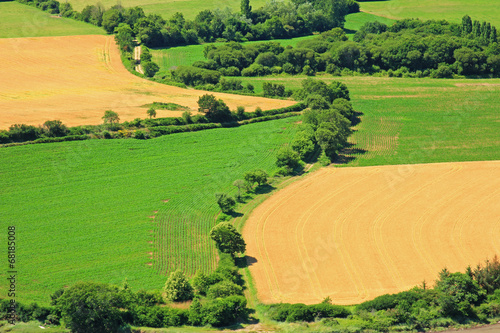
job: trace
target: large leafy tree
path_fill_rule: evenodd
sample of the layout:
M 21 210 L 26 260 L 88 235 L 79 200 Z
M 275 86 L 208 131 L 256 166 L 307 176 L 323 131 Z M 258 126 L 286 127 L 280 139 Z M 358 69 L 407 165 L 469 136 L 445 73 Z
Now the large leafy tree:
M 229 254 L 233 256 L 237 253 L 241 253 L 245 252 L 246 248 L 246 244 L 242 236 L 235 228 L 231 223 L 227 222 L 221 222 L 212 228 L 210 232 L 210 236 L 215 242 L 217 247 L 221 252 Z
M 57 309 L 61 311 L 62 317 L 67 327 L 74 333 L 96 333 L 117 332 L 124 324 L 120 310 L 123 306 L 118 289 L 119 288 L 100 283 L 86 282 L 82 282 L 74 285 L 63 292 L 61 296 L 54 301 Z
M 206 94 L 198 98 L 199 111 L 204 113 L 209 120 L 213 122 L 220 122 L 229 121 L 231 118 L 231 113 L 229 109 L 225 103 L 221 99 L 217 100 L 214 95 Z

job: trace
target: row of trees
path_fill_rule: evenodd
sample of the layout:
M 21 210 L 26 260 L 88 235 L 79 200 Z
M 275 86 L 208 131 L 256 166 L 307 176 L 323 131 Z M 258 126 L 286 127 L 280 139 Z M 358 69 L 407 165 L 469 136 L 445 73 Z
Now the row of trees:
M 318 0 L 307 2 L 296 0 L 289 2 L 282 2 L 270 1 L 264 6 L 253 11 L 248 0 L 241 0 L 241 12 L 233 13 L 229 8 L 221 9 L 200 11 L 194 20 L 186 20 L 182 13 L 177 12 L 167 20 L 156 14 L 146 15 L 141 7 L 124 8 L 120 3 L 106 10 L 100 3 L 86 6 L 81 12 L 74 11 L 70 3 L 61 3 L 56 0 L 18 0 L 19 2 L 35 6 L 54 14 L 59 14 L 64 17 L 69 17 L 103 27 L 109 33 L 114 33 L 121 23 L 123 28 L 129 30 L 142 43 L 149 47 L 172 46 L 205 42 L 211 42 L 219 40 L 239 41 L 294 37 L 311 33 L 315 31 L 323 31 L 336 27 L 343 27 L 345 14 L 359 11 L 359 5 L 353 0 Z
M 204 49 L 204 55 L 207 60 L 193 63 L 194 67 L 206 70 L 217 71 L 223 75 L 234 76 L 260 76 L 280 73 L 313 75 L 317 72 L 325 71 L 334 74 L 339 74 L 344 70 L 372 73 L 387 71 L 391 75 L 397 71 L 396 76 L 411 72 L 418 76 L 450 76 L 455 73 L 464 75 L 487 74 L 500 75 L 500 50 L 496 28 L 487 22 L 471 21 L 470 17 L 466 16 L 463 24 L 452 24 L 446 21 L 423 21 L 412 19 L 400 20 L 390 27 L 378 22 L 370 22 L 363 25 L 354 37 L 354 41 L 349 41 L 342 29 L 338 28 L 327 31 L 314 38 L 300 41 L 295 48 L 290 46 L 284 47 L 275 42 L 246 45 L 234 42 L 221 45 L 207 45 Z

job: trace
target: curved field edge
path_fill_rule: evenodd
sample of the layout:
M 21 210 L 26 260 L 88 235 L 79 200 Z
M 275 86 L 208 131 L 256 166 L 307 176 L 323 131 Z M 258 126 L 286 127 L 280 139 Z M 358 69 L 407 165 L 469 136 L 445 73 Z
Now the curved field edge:
M 247 243 L 247 256 L 251 259 L 249 268 L 261 302 L 317 303 L 329 295 L 335 304 L 356 304 L 383 294 L 407 290 L 425 281 L 432 283 L 441 269 L 446 266 L 450 271 L 462 270 L 468 265 L 474 265 L 485 258 L 500 253 L 500 229 L 497 224 L 500 206 L 496 205 L 500 198 L 499 183 L 500 161 L 483 162 L 445 163 L 354 168 L 324 168 L 274 194 L 254 211 L 246 223 L 243 234 Z
M 62 286 L 89 280 L 120 285 L 126 278 L 133 289 L 161 289 L 174 264 L 191 276 L 198 270 L 210 271 L 215 265 L 215 249 L 207 233 L 214 224 L 218 212 L 214 192 L 235 192 L 232 182 L 250 170 L 261 168 L 271 173 L 276 169 L 274 153 L 281 146 L 290 143 L 295 133 L 297 117 L 293 117 L 234 128 L 216 129 L 199 132 L 175 134 L 150 140 L 94 140 L 45 144 L 15 147 L 0 150 L 2 193 L 0 212 L 5 225 L 15 225 L 19 244 L 17 256 L 19 269 L 24 273 L 19 276 L 19 301 L 47 304 L 51 293 Z M 5 292 L 5 285 L 0 285 L 0 292 Z
M 124 66 L 113 36 L 87 35 L 77 36 L 0 39 L 0 53 L 5 69 L 2 73 L 0 104 L 0 128 L 8 128 L 11 124 L 21 123 L 38 126 L 48 120 L 60 120 L 68 126 L 95 124 L 103 124 L 102 116 L 106 110 L 112 110 L 118 113 L 121 121 L 130 121 L 136 118 L 146 118 L 147 105 L 156 102 L 168 102 L 186 106 L 193 110 L 198 110 L 197 99 L 208 92 L 169 86 L 146 80 L 131 74 Z M 223 93 L 212 93 L 218 98 L 222 99 L 234 111 L 239 105 L 253 111 L 257 107 L 266 110 L 292 105 L 294 101 L 272 99 L 260 97 L 234 95 Z M 157 117 L 181 116 L 182 111 L 157 110 Z

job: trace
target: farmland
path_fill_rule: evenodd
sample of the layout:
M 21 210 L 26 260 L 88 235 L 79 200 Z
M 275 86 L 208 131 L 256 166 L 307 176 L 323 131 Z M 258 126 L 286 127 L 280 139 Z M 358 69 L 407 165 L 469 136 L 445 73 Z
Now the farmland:
M 289 302 L 316 303 L 329 296 L 335 304 L 354 304 L 388 293 L 394 293 L 409 289 L 426 281 L 432 284 L 443 266 L 452 271 L 460 271 L 500 251 L 500 229 L 498 224 L 500 192 L 500 161 L 488 162 L 445 163 L 336 169 L 330 168 L 323 169 L 278 192 L 256 209 L 249 218 L 244 229 L 244 236 L 247 241 L 247 255 L 253 259 L 250 267 L 261 301 L 268 303 Z
M 0 211 L 3 220 L 16 226 L 19 241 L 18 264 L 23 273 L 19 278 L 19 301 L 49 303 L 49 294 L 62 286 L 89 280 L 120 284 L 127 278 L 132 288 L 159 289 L 164 285 L 167 271 L 177 266 L 192 275 L 198 270 L 210 271 L 215 265 L 215 247 L 206 235 L 215 222 L 215 217 L 219 210 L 214 199 L 214 192 L 235 191 L 231 184 L 245 172 L 257 168 L 262 168 L 271 173 L 274 169 L 274 150 L 293 139 L 296 117 L 282 120 L 255 124 L 234 128 L 209 130 L 200 132 L 176 134 L 151 140 L 97 140 L 15 147 L 0 150 L 2 193 Z M 2 283 L 0 293 L 6 294 Z
M 498 143 L 498 103 L 500 103 L 500 79 L 479 80 L 461 79 L 451 80 L 374 77 L 329 77 L 320 77 L 327 82 L 335 80 L 345 83 L 349 88 L 353 105 L 356 110 L 363 113 L 361 119 L 349 141 L 354 145 L 344 152 L 349 156 L 347 166 L 365 166 L 376 165 L 484 160 L 496 160 L 500 155 L 500 147 Z M 298 88 L 305 76 L 284 78 L 274 77 L 262 78 L 244 78 L 243 83 L 253 83 L 257 92 L 261 91 L 263 81 L 282 83 L 286 80 L 287 87 Z
M 373 1 L 360 3 L 362 11 L 376 15 L 394 19 L 411 18 L 418 18 L 426 20 L 430 19 L 439 20 L 444 19 L 458 24 L 464 15 L 468 15 L 477 20 L 490 22 L 497 27 L 500 26 L 500 9 L 496 3 L 485 0 L 478 0 L 473 2 L 465 0 L 447 0 L 438 2 L 430 0 L 393 0 L 389 1 Z
M 32 37 L 55 36 L 83 35 L 98 34 L 105 34 L 104 29 L 85 23 L 66 18 L 60 18 L 32 7 L 15 2 L 0 2 L 0 38 Z
M 58 119 L 70 126 L 102 123 L 103 112 L 110 109 L 118 113 L 122 121 L 145 118 L 147 107 L 143 106 L 156 101 L 176 103 L 197 110 L 197 98 L 207 92 L 179 88 L 148 81 L 135 76 L 127 71 L 121 61 L 119 51 L 112 36 L 69 36 L 59 37 L 0 39 L 0 54 L 4 67 L 0 84 L 0 109 L 4 110 L 0 122 L 0 129 L 4 129 L 15 123 L 21 123 L 37 125 L 49 120 Z M 245 97 L 226 94 L 215 94 L 218 98 L 222 98 L 232 110 L 244 105 L 250 111 L 259 105 L 263 110 L 276 108 L 293 104 L 293 102 L 245 96 Z M 158 117 L 180 116 L 182 111 L 158 110 Z

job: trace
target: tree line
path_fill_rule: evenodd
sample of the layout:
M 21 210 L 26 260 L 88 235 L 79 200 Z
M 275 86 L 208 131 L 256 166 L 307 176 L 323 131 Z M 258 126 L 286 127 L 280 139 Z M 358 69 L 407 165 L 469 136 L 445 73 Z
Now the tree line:
M 276 42 L 252 44 L 244 44 L 232 42 L 221 45 L 206 45 L 203 52 L 206 61 L 198 61 L 192 64 L 191 71 L 209 73 L 213 76 L 220 74 L 227 76 L 261 76 L 280 73 L 314 75 L 318 72 L 326 72 L 336 75 L 358 73 L 366 73 L 371 74 L 382 73 L 389 76 L 450 77 L 454 74 L 467 75 L 500 75 L 500 47 L 496 28 L 487 22 L 472 21 L 469 16 L 464 16 L 462 24 L 455 24 L 444 21 L 423 21 L 416 19 L 407 19 L 398 21 L 389 27 L 383 23 L 375 22 L 365 23 L 355 35 L 353 41 L 349 40 L 342 29 L 336 28 L 323 32 L 316 37 L 298 42 L 296 47 L 289 46 L 285 47 Z
M 269 1 L 263 7 L 253 10 L 248 0 L 241 0 L 241 12 L 233 12 L 230 8 L 200 11 L 194 20 L 186 20 L 181 12 L 176 12 L 168 20 L 156 14 L 146 15 L 141 7 L 125 8 L 119 3 L 106 10 L 102 4 L 88 5 L 80 13 L 74 10 L 69 2 L 62 3 L 56 0 L 16 0 L 22 3 L 31 5 L 54 14 L 79 20 L 103 27 L 109 33 L 113 33 L 121 25 L 123 30 L 128 32 L 141 43 L 149 47 L 159 47 L 195 44 L 202 42 L 263 40 L 277 38 L 290 38 L 310 34 L 316 31 L 323 31 L 336 27 L 343 27 L 346 14 L 359 11 L 359 4 L 353 0 L 316 0 L 312 1 L 296 0 L 286 2 Z

